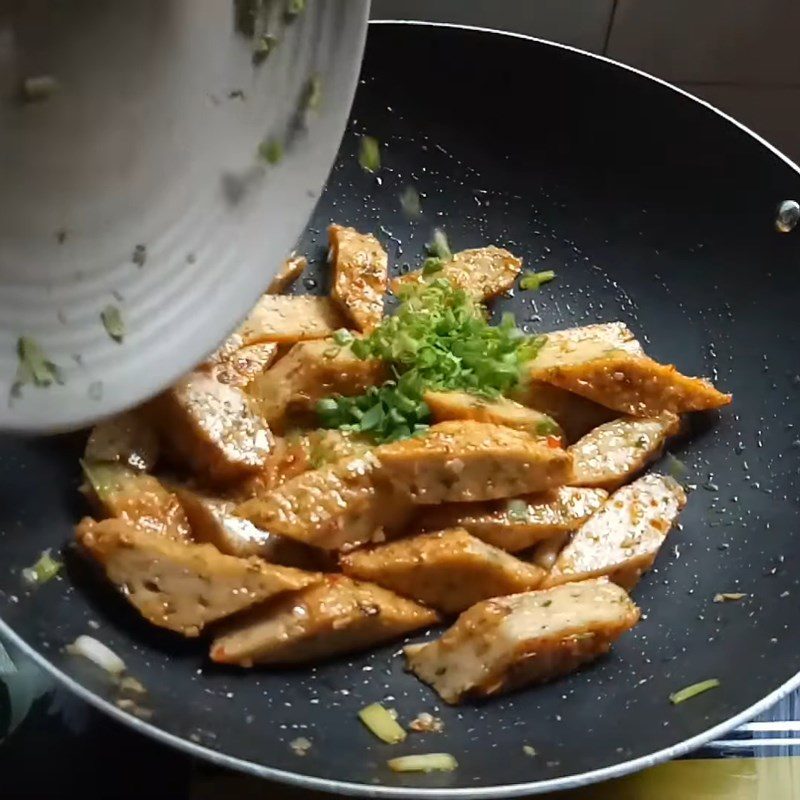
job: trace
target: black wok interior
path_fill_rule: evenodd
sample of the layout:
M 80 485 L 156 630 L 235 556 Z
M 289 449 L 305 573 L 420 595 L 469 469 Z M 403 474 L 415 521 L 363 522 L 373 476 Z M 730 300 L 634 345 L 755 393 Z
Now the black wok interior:
M 800 393 L 798 353 L 798 276 L 800 237 L 774 231 L 774 211 L 780 200 L 800 197 L 800 175 L 765 146 L 709 109 L 670 89 L 609 63 L 542 43 L 494 34 L 423 26 L 381 25 L 371 27 L 362 80 L 338 160 L 299 248 L 313 260 L 312 270 L 296 291 L 326 291 L 325 228 L 332 221 L 375 232 L 385 244 L 395 271 L 418 264 L 433 227 L 443 226 L 454 249 L 497 243 L 523 257 L 528 268 L 555 269 L 558 278 L 535 293 L 520 293 L 496 303 L 533 331 L 619 318 L 640 334 L 650 354 L 691 374 L 707 374 L 735 397 L 733 407 L 695 419 L 692 433 L 673 447 L 696 490 L 654 568 L 634 591 L 646 618 L 602 661 L 566 679 L 478 705 L 450 708 L 403 669 L 398 644 L 303 671 L 239 671 L 210 666 L 203 644 L 180 640 L 146 626 L 69 550 L 65 576 L 29 592 L 18 575 L 45 547 L 64 548 L 83 506 L 78 498 L 80 435 L 38 440 L 3 438 L 0 449 L 0 616 L 29 646 L 99 697 L 114 703 L 118 692 L 92 664 L 62 654 L 62 647 L 83 632 L 97 636 L 123 657 L 131 673 L 147 686 L 153 726 L 261 775 L 286 778 L 282 773 L 379 787 L 479 788 L 548 781 L 611 767 L 674 747 L 741 713 L 791 679 L 800 668 L 798 600 Z M 404 721 L 429 710 L 445 719 L 444 733 L 412 735 L 394 748 L 380 743 L 359 724 L 356 711 L 374 700 L 396 708 Z M 398 777 L 384 765 L 391 755 L 432 751 L 453 753 L 461 764 L 454 773 Z M 383 168 L 376 179 L 357 163 L 358 137 L 366 133 L 381 141 Z M 721 687 L 676 707 L 667 695 L 688 684 L 714 676 Z M 409 184 L 421 192 L 423 216 L 410 220 L 402 213 L 398 195 Z M 739 603 L 712 604 L 716 592 L 747 592 Z M 300 758 L 288 743 L 302 735 L 314 745 Z M 522 752 L 524 743 L 536 748 L 536 758 Z

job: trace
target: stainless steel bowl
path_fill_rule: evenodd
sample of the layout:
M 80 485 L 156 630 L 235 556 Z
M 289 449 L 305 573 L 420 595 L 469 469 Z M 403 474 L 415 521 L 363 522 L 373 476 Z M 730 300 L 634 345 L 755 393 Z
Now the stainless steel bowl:
M 306 223 L 337 151 L 356 85 L 366 32 L 369 0 L 246 1 L 203 0 L 0 0 L 0 429 L 54 430 L 75 427 L 133 404 L 157 392 L 211 351 L 246 313 Z

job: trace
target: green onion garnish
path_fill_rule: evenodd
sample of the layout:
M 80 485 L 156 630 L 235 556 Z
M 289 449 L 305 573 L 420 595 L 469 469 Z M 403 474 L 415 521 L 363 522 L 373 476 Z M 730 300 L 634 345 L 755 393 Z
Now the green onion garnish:
M 427 276 L 440 272 L 444 266 L 444 262 L 442 258 L 434 256 L 430 256 L 423 261 L 422 266 L 422 275 Z
M 525 274 L 520 281 L 520 289 L 527 291 L 536 291 L 545 283 L 552 281 L 555 277 L 555 272 L 551 270 L 537 272 L 530 272 Z
M 353 339 L 349 349 L 360 359 L 374 358 L 386 362 L 392 369 L 394 379 L 359 396 L 325 398 L 316 405 L 319 421 L 323 427 L 366 433 L 373 441 L 382 442 L 406 438 L 426 429 L 430 419 L 430 412 L 423 398 L 426 390 L 461 390 L 489 398 L 505 394 L 517 385 L 525 364 L 534 357 L 545 341 L 544 337 L 525 336 L 514 324 L 513 316 L 508 316 L 497 326 L 489 325 L 481 305 L 448 281 L 435 277 L 424 284 L 402 288 L 397 313 L 387 318 L 367 336 Z
M 430 256 L 437 257 L 445 261 L 451 260 L 453 256 L 449 244 L 446 234 L 440 228 L 435 228 L 432 241 L 425 246 Z
M 720 685 L 720 680 L 713 678 L 690 685 L 679 690 L 669 696 L 669 701 L 674 705 L 681 703 L 707 691 L 715 688 Z
M 332 338 L 337 345 L 342 346 L 349 344 L 353 341 L 353 334 L 349 330 L 342 328 L 335 331 Z
M 260 142 L 258 149 L 259 156 L 269 164 L 274 165 L 278 163 L 282 160 L 284 153 L 282 143 L 277 139 L 271 138 Z
M 284 15 L 287 20 L 292 20 L 302 13 L 305 8 L 305 0 L 288 0 L 285 7 Z
M 35 584 L 41 584 L 47 582 L 57 575 L 63 565 L 52 558 L 50 547 L 42 552 L 39 558 L 33 566 L 22 570 L 23 577 L 28 583 Z
M 507 502 L 507 514 L 510 519 L 517 522 L 523 522 L 527 520 L 528 516 L 528 505 L 524 500 L 518 499 L 512 499 Z
M 106 331 L 111 338 L 118 343 L 122 343 L 125 333 L 124 325 L 119 308 L 113 305 L 107 305 L 100 314 L 103 325 Z
M 252 61 L 254 65 L 259 65 L 265 61 L 278 43 L 278 39 L 274 36 L 269 34 L 263 34 L 257 39 L 252 55 Z M 241 98 L 244 99 L 244 94 L 241 92 Z
M 419 194 L 415 187 L 411 186 L 406 186 L 400 196 L 401 207 L 404 213 L 410 217 L 415 217 L 421 215 L 421 203 Z
M 363 724 L 377 737 L 385 743 L 394 744 L 405 740 L 407 733 L 391 714 L 391 712 L 378 703 L 373 703 L 360 710 L 358 715 Z
M 370 136 L 362 136 L 361 141 L 358 159 L 360 166 L 365 170 L 373 173 L 379 171 L 381 167 L 380 147 L 378 140 Z
M 430 754 L 411 755 L 399 757 L 388 760 L 387 764 L 392 771 L 399 772 L 421 772 L 426 773 L 434 771 L 454 771 L 458 766 L 457 760 L 450 754 L 446 753 L 428 753 Z
M 23 336 L 18 339 L 17 348 L 19 363 L 16 384 L 32 383 L 38 387 L 46 387 L 54 383 L 64 383 L 59 368 L 52 362 L 48 360 L 40 346 L 33 338 Z
M 310 110 L 318 110 L 322 99 L 322 80 L 320 74 L 314 74 L 309 79 L 305 89 L 303 104 L 304 108 Z

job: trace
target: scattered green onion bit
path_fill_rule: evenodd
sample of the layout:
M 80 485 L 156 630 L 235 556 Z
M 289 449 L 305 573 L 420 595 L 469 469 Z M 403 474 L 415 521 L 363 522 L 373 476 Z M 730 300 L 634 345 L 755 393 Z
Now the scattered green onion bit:
M 360 720 L 375 736 L 385 743 L 394 744 L 405 740 L 407 733 L 387 709 L 380 704 L 374 703 L 360 710 L 358 714 Z
M 440 228 L 435 228 L 432 241 L 425 246 L 430 255 L 441 259 L 447 261 L 452 259 L 452 254 L 446 234 Z
M 446 753 L 431 753 L 427 754 L 411 755 L 388 759 L 387 764 L 392 771 L 399 772 L 420 772 L 427 773 L 435 771 L 453 771 L 458 767 L 458 763 L 453 755 Z
M 444 262 L 442 258 L 434 256 L 430 256 L 425 259 L 422 264 L 422 274 L 426 276 L 435 274 L 441 271 L 444 266 Z
M 36 76 L 30 77 L 23 80 L 21 89 L 23 99 L 27 102 L 36 102 L 46 100 L 54 94 L 59 91 L 60 87 L 56 79 L 49 75 Z
M 132 256 L 132 262 L 139 267 L 143 267 L 146 262 L 147 256 L 147 252 L 146 245 L 142 244 L 137 244 L 134 248 Z
M 273 137 L 260 143 L 258 150 L 260 157 L 273 166 L 282 160 L 284 153 L 282 143 Z
M 536 423 L 536 430 L 537 434 L 543 436 L 561 436 L 561 430 L 558 424 L 551 417 L 544 417 Z
M 531 757 L 536 757 L 537 753 L 536 749 L 532 746 L 528 744 L 524 744 L 522 748 L 524 754 Z
M 415 187 L 411 186 L 406 186 L 403 190 L 400 196 L 401 207 L 404 213 L 410 217 L 415 217 L 421 215 L 421 203 L 419 194 Z
M 551 270 L 537 272 L 530 272 L 525 274 L 520 281 L 520 289 L 527 291 L 536 291 L 545 283 L 552 281 L 555 277 L 555 272 Z
M 31 567 L 26 568 L 22 570 L 22 575 L 26 582 L 33 584 L 42 584 L 50 580 L 57 575 L 63 565 L 52 558 L 50 547 L 42 552 L 36 563 Z
M 360 166 L 365 170 L 373 173 L 379 171 L 381 167 L 380 147 L 378 140 L 370 136 L 361 136 L 360 149 L 358 159 Z
M 315 73 L 309 79 L 306 85 L 303 102 L 304 108 L 310 110 L 318 110 L 320 106 L 322 98 L 322 80 L 320 75 Z
M 688 686 L 674 693 L 669 695 L 669 701 L 674 705 L 681 703 L 707 691 L 716 688 L 720 685 L 720 681 L 716 678 L 712 678 Z
M 278 38 L 270 34 L 264 34 L 259 36 L 255 44 L 252 55 L 252 61 L 255 66 L 259 65 L 265 61 L 278 43 Z M 244 93 L 240 92 L 239 96 L 244 100 Z
M 746 593 L 739 593 L 726 592 L 714 594 L 713 603 L 733 602 L 741 600 L 748 596 Z
M 512 521 L 523 522 L 527 520 L 528 516 L 528 505 L 524 500 L 517 498 L 516 499 L 512 499 L 507 502 L 507 514 Z
M 349 344 L 353 341 L 353 334 L 349 330 L 342 328 L 335 331 L 332 338 L 335 343 L 340 346 L 345 346 Z
M 54 363 L 47 359 L 39 344 L 33 338 L 23 336 L 18 339 L 17 348 L 19 363 L 17 374 L 17 385 L 32 383 L 38 387 L 47 387 L 54 383 L 62 384 L 63 380 L 59 369 Z
M 292 20 L 304 11 L 305 7 L 305 0 L 288 0 L 284 11 L 284 15 L 287 20 Z
M 122 343 L 125 333 L 125 329 L 120 310 L 116 305 L 108 305 L 103 310 L 100 315 L 104 327 L 109 336 L 117 343 Z
M 670 453 L 667 453 L 665 457 L 666 466 L 669 473 L 673 478 L 679 481 L 685 478 L 688 473 L 688 470 L 685 464 L 680 460 Z

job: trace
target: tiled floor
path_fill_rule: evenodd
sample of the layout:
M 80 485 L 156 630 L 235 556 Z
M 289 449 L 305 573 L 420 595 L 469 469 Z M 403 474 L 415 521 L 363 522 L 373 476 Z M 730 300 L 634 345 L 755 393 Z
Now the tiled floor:
M 796 161 L 800 161 L 800 49 L 795 42 L 800 25 L 800 0 L 373 0 L 373 17 L 457 22 L 525 33 L 600 53 L 676 83 L 727 112 L 769 140 Z

